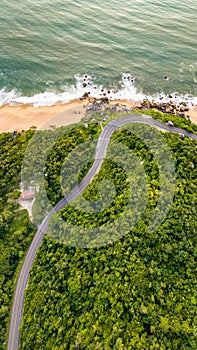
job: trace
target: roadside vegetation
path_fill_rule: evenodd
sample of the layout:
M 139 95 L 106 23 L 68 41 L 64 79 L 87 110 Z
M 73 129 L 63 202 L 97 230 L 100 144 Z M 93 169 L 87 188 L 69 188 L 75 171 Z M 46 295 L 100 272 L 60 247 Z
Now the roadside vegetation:
M 186 137 L 182 139 L 180 135 L 164 133 L 163 136 L 172 152 L 176 167 L 176 186 L 173 204 L 164 222 L 153 232 L 149 232 L 148 227 L 159 197 L 160 181 L 158 168 L 152 152 L 140 138 L 131 130 L 117 130 L 112 138 L 114 142 L 119 142 L 133 152 L 143 166 L 148 182 L 148 200 L 145 211 L 136 225 L 110 244 L 88 249 L 61 243 L 61 235 L 65 234 L 62 226 L 57 240 L 54 234 L 56 218 L 52 217 L 49 230 L 43 241 L 30 274 L 30 279 L 25 298 L 25 306 L 20 338 L 21 340 L 20 350 L 31 350 L 96 349 L 165 350 L 169 349 L 182 350 L 196 349 L 197 345 L 197 249 L 196 194 L 197 172 L 197 143 Z M 11 304 L 18 273 L 25 254 L 36 230 L 35 226 L 31 223 L 25 210 L 21 210 L 16 200 L 19 196 L 20 170 L 26 148 L 35 132 L 31 130 L 13 139 L 11 133 L 0 134 L 0 158 L 1 162 L 0 179 L 1 183 L 0 216 L 0 350 L 5 350 Z M 70 204 L 60 212 L 64 221 L 77 224 L 79 229 L 72 233 L 78 235 L 81 228 L 102 226 L 123 212 L 129 200 L 129 178 L 124 168 L 109 159 L 105 160 L 99 173 L 84 192 L 83 198 L 92 202 L 99 200 L 99 184 L 107 179 L 113 182 L 116 196 L 108 207 L 97 213 L 85 213 Z M 85 128 L 84 123 L 64 129 L 65 135 L 58 139 L 47 158 L 44 170 L 45 178 L 44 183 L 49 201 L 53 206 L 62 198 L 60 170 L 71 151 L 81 144 L 99 136 L 102 125 L 96 120 Z M 37 158 L 39 145 L 48 145 L 53 133 L 62 133 L 61 129 L 36 132 L 38 143 L 34 142 L 31 155 L 39 165 L 32 169 L 33 160 L 27 157 L 25 166 L 30 180 L 42 163 L 42 156 Z M 44 205 L 41 188 L 34 207 L 34 213 L 37 219 L 42 220 Z M 89 161 L 81 169 L 78 175 L 78 182 L 84 177 L 93 162 Z M 167 117 L 154 111 L 152 116 L 166 122 Z M 184 127 L 182 118 L 176 117 L 176 126 Z M 83 153 L 81 149 L 76 154 L 79 159 L 83 157 Z
M 9 315 L 14 291 L 21 264 L 25 254 L 36 230 L 34 226 L 30 221 L 26 210 L 20 210 L 19 205 L 16 201 L 20 194 L 19 190 L 20 172 L 24 151 L 32 134 L 31 130 L 24 135 L 20 135 L 15 139 L 8 133 L 0 134 L 0 181 L 1 185 L 0 202 L 0 349 L 3 350 L 6 348 L 6 340 L 8 333 Z
M 143 164 L 148 180 L 148 203 L 145 213 L 136 226 L 119 239 L 108 245 L 95 248 L 75 248 L 73 241 L 83 228 L 94 228 L 112 220 L 123 211 L 128 199 L 128 188 L 127 175 L 124 170 L 112 161 L 107 160 L 103 163 L 102 168 L 91 184 L 84 192 L 85 199 L 91 201 L 98 200 L 98 187 L 101 180 L 110 179 L 114 181 L 116 196 L 110 207 L 98 213 L 84 213 L 71 204 L 60 212 L 65 222 L 58 230 L 58 237 L 56 237 L 56 217 L 52 218 L 50 228 L 39 252 L 31 274 L 29 287 L 26 295 L 25 310 L 21 332 L 21 350 L 30 349 L 120 349 L 196 349 L 197 341 L 195 332 L 197 325 L 197 273 L 196 260 L 197 254 L 196 235 L 197 231 L 196 216 L 196 184 L 197 174 L 196 163 L 197 159 L 196 142 L 186 137 L 182 139 L 180 135 L 164 133 L 164 137 L 172 152 L 176 167 L 176 186 L 173 204 L 165 220 L 158 229 L 150 233 L 148 229 L 150 218 L 158 201 L 160 183 L 158 170 L 152 153 L 140 139 L 130 131 L 120 130 L 114 134 L 113 139 L 132 149 Z M 46 165 L 47 173 L 46 187 L 51 201 L 55 204 L 61 197 L 59 171 L 63 163 L 67 139 L 60 139 L 51 152 Z M 68 222 L 77 225 L 70 235 L 70 245 L 60 244 Z M 91 167 L 91 162 L 83 167 L 79 176 L 79 182 Z M 83 153 L 79 151 L 78 158 L 83 157 Z M 81 240 L 87 241 L 86 237 L 79 236 Z M 73 146 L 76 141 L 73 134 Z
M 164 123 L 167 123 L 169 120 L 173 122 L 174 126 L 187 130 L 190 132 L 195 133 L 197 133 L 197 125 L 192 123 L 192 122 L 184 117 L 181 117 L 174 114 L 163 113 L 159 111 L 156 109 L 153 109 L 145 111 L 141 111 L 141 113 L 145 113 L 152 116 L 154 118 L 159 120 Z

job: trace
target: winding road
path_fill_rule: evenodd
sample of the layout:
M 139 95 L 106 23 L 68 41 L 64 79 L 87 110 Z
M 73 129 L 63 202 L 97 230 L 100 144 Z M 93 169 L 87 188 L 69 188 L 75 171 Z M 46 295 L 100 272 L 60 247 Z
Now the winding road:
M 46 216 L 39 227 L 28 250 L 23 263 L 18 279 L 13 302 L 11 314 L 7 350 L 17 350 L 19 345 L 19 330 L 23 313 L 24 299 L 25 290 L 28 282 L 29 274 L 31 268 L 34 262 L 36 255 L 36 253 L 40 246 L 44 235 L 48 228 L 48 223 L 50 218 L 53 213 L 58 211 L 77 198 L 85 189 L 88 186 L 100 169 L 106 154 L 109 141 L 111 136 L 116 129 L 129 123 L 141 123 L 150 125 L 168 132 L 180 133 L 193 139 L 197 140 L 197 135 L 191 133 L 185 130 L 170 126 L 167 125 L 146 115 L 128 115 L 109 122 L 102 131 L 98 139 L 95 155 L 95 159 L 91 168 L 78 186 L 74 187 L 72 191 L 68 195 L 58 202 L 55 206 Z

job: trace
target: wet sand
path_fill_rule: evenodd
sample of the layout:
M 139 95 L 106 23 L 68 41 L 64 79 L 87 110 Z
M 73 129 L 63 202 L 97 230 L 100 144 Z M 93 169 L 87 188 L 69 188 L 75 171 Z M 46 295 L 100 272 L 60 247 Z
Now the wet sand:
M 36 108 L 31 105 L 23 105 L 13 106 L 5 105 L 0 108 L 0 132 L 12 132 L 15 130 L 17 131 L 26 130 L 34 126 L 35 127 L 41 129 L 46 129 L 53 125 L 59 126 L 72 124 L 80 121 L 83 116 L 85 116 L 89 101 L 87 99 L 83 100 L 75 100 L 71 102 L 67 103 L 63 105 L 58 104 L 50 107 L 40 107 Z M 110 105 L 117 104 L 124 104 L 125 108 L 130 108 L 135 107 L 135 104 L 132 102 L 124 100 L 118 100 L 116 101 L 110 101 Z M 187 114 L 189 115 L 192 122 L 197 124 L 197 105 L 194 110 L 190 110 Z

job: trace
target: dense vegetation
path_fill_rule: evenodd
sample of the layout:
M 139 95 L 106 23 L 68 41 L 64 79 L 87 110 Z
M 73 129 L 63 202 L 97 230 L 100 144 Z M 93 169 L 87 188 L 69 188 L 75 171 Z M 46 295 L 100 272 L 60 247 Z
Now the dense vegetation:
M 24 151 L 28 142 L 32 135 L 32 131 L 28 131 L 25 135 L 20 135 L 15 139 L 13 139 L 11 134 L 8 133 L 0 134 L 0 186 L 1 190 L 0 197 L 0 349 L 2 350 L 6 348 L 6 340 L 8 329 L 9 316 L 12 298 L 15 286 L 17 276 L 20 266 L 20 264 L 35 232 L 35 227 L 30 223 L 26 210 L 19 210 L 19 204 L 15 201 L 19 196 L 19 190 L 20 172 Z
M 162 225 L 153 233 L 148 232 L 148 225 L 158 199 L 160 182 L 157 164 L 151 151 L 142 140 L 130 130 L 120 130 L 114 134 L 113 139 L 132 149 L 142 164 L 148 178 L 148 205 L 138 224 L 120 238 L 110 244 L 92 249 L 78 248 L 63 244 L 53 239 L 56 217 L 52 218 L 49 232 L 44 240 L 31 273 L 30 282 L 26 296 L 25 311 L 21 332 L 21 350 L 104 349 L 197 349 L 197 291 L 196 198 L 197 161 L 196 142 L 187 139 L 181 139 L 179 135 L 165 134 L 164 136 L 173 153 L 176 164 L 176 190 L 173 205 Z M 102 118 L 95 116 L 99 123 L 90 124 L 88 130 L 82 123 L 78 126 L 38 132 L 29 131 L 18 135 L 15 139 L 8 133 L 0 134 L 0 159 L 1 163 L 0 176 L 1 187 L 0 206 L 0 350 L 5 350 L 11 304 L 18 273 L 25 253 L 31 241 L 36 229 L 31 223 L 25 210 L 21 210 L 16 200 L 19 196 L 19 186 L 21 165 L 24 160 L 24 155 L 35 134 L 35 139 L 25 159 L 24 167 L 28 180 L 39 179 L 43 172 L 47 174 L 44 184 L 49 200 L 49 204 L 54 205 L 62 196 L 59 170 L 71 152 L 78 145 L 98 137 L 101 130 Z M 126 170 L 111 159 L 104 162 L 101 170 L 92 183 L 83 194 L 84 199 L 98 202 L 103 190 L 108 195 L 108 183 L 103 181 L 103 187 L 99 188 L 101 180 L 109 180 L 114 182 L 116 194 L 109 207 L 97 213 L 84 213 L 75 206 L 69 206 L 60 212 L 65 223 L 72 222 L 82 228 L 101 226 L 123 212 L 128 202 L 129 179 Z M 149 111 L 152 116 L 166 122 L 170 119 L 178 126 L 195 132 L 197 128 L 188 121 L 154 111 Z M 36 219 L 42 220 L 45 207 L 41 187 L 34 210 Z M 83 166 L 78 175 L 78 182 L 84 177 L 93 162 L 89 161 Z M 50 150 L 54 134 L 57 140 Z M 78 157 L 84 158 L 83 152 L 79 150 Z M 51 151 L 42 167 L 48 150 Z M 119 115 L 105 115 L 111 119 Z M 90 152 L 94 150 L 94 143 Z M 72 187 L 72 181 L 68 184 Z
M 6 350 L 9 322 L 9 316 L 11 308 L 12 300 L 18 276 L 24 256 L 29 246 L 36 231 L 36 227 L 30 221 L 27 211 L 21 208 L 17 200 L 20 196 L 19 185 L 21 178 L 21 169 L 27 147 L 31 143 L 32 135 L 36 136 L 33 130 L 20 133 L 14 139 L 11 133 L 4 133 L 0 134 L 0 186 L 1 190 L 0 195 L 0 350 Z M 36 132 L 38 140 L 42 137 L 45 142 L 51 139 L 52 130 L 48 130 L 47 132 Z M 32 173 L 34 169 L 29 168 L 30 180 L 32 177 Z M 39 169 L 39 157 L 35 153 L 35 159 L 38 163 Z M 78 130 L 80 134 L 76 134 L 78 138 L 84 127 Z M 39 143 L 34 146 L 39 150 Z M 71 138 L 68 138 L 68 145 L 71 142 Z M 87 138 L 87 133 L 82 136 Z M 69 128 L 65 128 L 68 133 Z M 83 139 L 78 139 L 79 143 Z M 28 153 L 26 158 L 28 161 Z
M 183 139 L 178 135 L 165 133 L 164 136 L 173 154 L 176 166 L 176 188 L 173 204 L 164 222 L 153 232 L 149 232 L 148 227 L 151 214 L 157 202 L 160 183 L 158 171 L 153 155 L 143 142 L 130 131 L 119 130 L 114 136 L 114 140 L 120 141 L 134 151 L 143 164 L 148 180 L 148 194 L 149 200 L 144 215 L 134 227 L 121 238 L 108 245 L 89 249 L 65 245 L 51 238 L 54 232 L 55 218 L 51 221 L 49 233 L 45 238 L 37 256 L 30 278 L 30 283 L 26 294 L 25 309 L 21 333 L 21 350 L 29 350 L 98 349 L 128 349 L 139 350 L 196 349 L 197 345 L 196 331 L 197 327 L 197 268 L 196 263 L 197 253 L 196 236 L 197 232 L 196 213 L 196 200 L 197 160 L 196 143 L 188 138 Z M 100 179 L 113 178 L 116 189 L 116 196 L 109 209 L 95 215 L 85 215 L 70 205 L 61 212 L 65 221 L 77 222 L 80 227 L 93 227 L 98 224 L 102 226 L 107 220 L 113 220 L 114 216 L 120 213 L 128 199 L 128 185 L 125 170 L 111 161 L 105 161 L 100 172 L 84 193 L 84 197 L 91 201 L 98 199 L 97 189 Z M 72 150 L 80 142 L 88 140 L 90 135 L 98 136 L 99 128 L 95 124 L 87 130 L 80 127 L 58 141 L 53 148 L 46 164 L 47 177 L 44 185 L 53 204 L 62 197 L 59 172 L 70 145 L 69 137 L 72 137 Z M 91 161 L 79 174 L 79 179 L 83 177 L 91 165 Z
M 197 133 L 197 125 L 193 124 L 190 120 L 187 120 L 184 116 L 182 117 L 177 117 L 177 115 L 170 115 L 167 113 L 163 113 L 155 109 L 152 109 L 145 112 L 148 114 L 152 116 L 152 117 L 161 121 L 164 123 L 166 123 L 170 120 L 173 122 L 174 126 L 187 130 L 190 132 Z M 142 110 L 141 113 L 144 113 Z

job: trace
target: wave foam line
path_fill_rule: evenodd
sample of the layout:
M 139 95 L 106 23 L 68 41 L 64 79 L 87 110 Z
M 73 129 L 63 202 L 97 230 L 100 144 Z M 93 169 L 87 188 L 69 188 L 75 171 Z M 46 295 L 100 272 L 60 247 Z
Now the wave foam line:
M 82 98 L 84 95 L 98 99 L 102 97 L 106 97 L 110 100 L 126 100 L 136 102 L 141 102 L 145 99 L 151 102 L 162 103 L 167 103 L 171 101 L 176 104 L 180 104 L 182 102 L 186 102 L 188 106 L 192 109 L 194 105 L 197 105 L 197 98 L 190 95 L 179 96 L 177 92 L 167 95 L 162 93 L 151 96 L 137 91 L 135 84 L 135 78 L 128 73 L 124 73 L 120 82 L 120 88 L 118 89 L 114 88 L 110 89 L 94 84 L 92 77 L 86 74 L 82 76 L 78 75 L 75 76 L 76 84 L 70 87 L 66 87 L 64 93 L 59 93 L 47 91 L 43 93 L 39 93 L 32 96 L 23 96 L 15 89 L 8 91 L 4 88 L 0 90 L 0 106 L 7 104 L 13 106 L 19 104 L 30 104 L 35 107 L 46 106 L 51 106 L 60 103 L 64 104 L 73 100 Z

